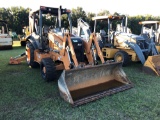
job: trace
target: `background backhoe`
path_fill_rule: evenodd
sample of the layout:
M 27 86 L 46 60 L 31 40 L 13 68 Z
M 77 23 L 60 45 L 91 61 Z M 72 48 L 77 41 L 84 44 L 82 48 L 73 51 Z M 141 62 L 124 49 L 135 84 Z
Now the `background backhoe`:
M 159 69 L 159 65 L 158 61 L 155 61 L 155 59 L 158 59 L 159 61 L 159 53 L 156 48 L 155 44 L 153 40 L 153 37 L 149 39 L 145 39 L 145 37 L 144 36 L 132 34 L 128 28 L 127 27 L 127 17 L 123 15 L 121 16 L 96 16 L 91 19 L 95 21 L 94 32 L 95 34 L 96 32 L 97 20 L 102 21 L 106 23 L 107 30 L 107 34 L 104 29 L 101 29 L 100 32 L 97 33 L 97 39 L 101 48 L 103 55 L 104 58 L 109 59 L 113 59 L 117 62 L 123 62 L 123 66 L 127 66 L 130 62 L 131 61 L 141 61 L 141 62 L 144 66 L 143 70 L 148 73 L 151 74 L 155 74 L 159 76 L 160 75 L 159 72 L 158 67 Z M 114 27 L 112 25 L 113 21 L 119 21 L 119 23 L 116 28 L 112 28 Z M 78 24 L 83 31 L 86 31 L 86 28 Z M 87 32 L 82 32 L 85 34 L 86 33 L 87 35 L 82 35 L 84 36 L 88 36 L 89 34 L 88 35 Z M 77 35 L 80 36 L 81 36 L 81 34 Z M 79 31 L 81 30 L 79 29 L 78 29 Z
M 114 62 L 110 63 L 105 61 L 103 57 L 97 41 L 96 35 L 94 33 L 90 35 L 89 39 L 83 39 L 79 37 L 72 35 L 72 23 L 70 15 L 71 11 L 67 9 L 62 9 L 61 6 L 58 8 L 53 8 L 49 7 L 41 6 L 39 10 L 31 12 L 29 16 L 29 28 L 31 35 L 27 37 L 26 52 L 26 57 L 28 65 L 34 68 L 40 66 L 41 74 L 44 80 L 49 81 L 58 79 L 58 85 L 61 97 L 68 102 L 75 106 L 79 105 L 98 99 L 107 95 L 113 94 L 133 87 L 132 83 L 131 83 L 122 69 L 122 62 Z M 42 19 L 42 15 L 49 15 L 57 19 L 56 25 L 48 26 L 44 25 Z M 101 64 L 97 65 L 94 60 L 92 48 L 92 44 L 94 44 L 100 58 Z M 68 16 L 69 28 L 62 28 L 61 23 L 61 15 L 65 15 L 64 14 Z M 17 59 L 12 58 L 11 61 L 12 65 Z
M 153 38 L 153 42 L 154 42 L 159 53 L 160 51 L 160 21 L 142 21 L 138 23 L 141 25 L 142 25 L 141 31 L 141 35 L 147 39 L 149 39 Z
M 12 38 L 9 34 L 8 27 L 7 26 L 7 22 L 3 20 L 0 20 L 0 49 L 12 49 L 13 42 Z

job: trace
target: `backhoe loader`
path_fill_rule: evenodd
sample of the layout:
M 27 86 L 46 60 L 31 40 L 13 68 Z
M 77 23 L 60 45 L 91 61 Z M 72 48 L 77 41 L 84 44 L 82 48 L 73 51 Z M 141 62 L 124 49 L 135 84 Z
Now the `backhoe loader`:
M 7 26 L 7 22 L 3 20 L 0 20 L 0 49 L 12 49 L 13 41 L 12 37 L 9 35 L 8 27 Z
M 74 106 L 80 105 L 100 98 L 109 95 L 128 89 L 133 87 L 133 85 L 128 78 L 124 72 L 122 68 L 122 62 L 108 62 L 103 59 L 102 53 L 97 42 L 95 34 L 91 34 L 88 40 L 83 39 L 79 37 L 72 35 L 72 23 L 70 15 L 71 11 L 67 9 L 62 9 L 62 7 L 56 8 L 46 7 L 41 5 L 39 10 L 31 12 L 29 16 L 29 26 L 31 35 L 27 37 L 26 52 L 26 57 L 28 65 L 34 68 L 40 66 L 41 75 L 44 80 L 49 81 L 58 79 L 58 87 L 62 98 Z M 42 23 L 42 15 L 48 15 L 56 17 L 58 25 L 53 25 L 48 27 Z M 93 58 L 92 45 L 93 44 L 95 45 L 99 56 L 101 60 L 101 64 L 96 65 Z M 61 23 L 61 16 L 65 14 L 68 16 L 69 25 L 69 29 L 62 28 Z M 11 58 L 11 65 L 18 59 Z
M 159 53 L 160 51 L 160 21 L 142 21 L 138 23 L 141 25 L 142 25 L 141 31 L 141 35 L 145 37 L 146 39 L 150 39 L 153 38 L 153 42 L 154 42 Z
M 109 59 L 114 59 L 114 61 L 119 62 L 123 62 L 123 66 L 127 66 L 130 62 L 131 61 L 142 61 L 140 62 L 144 65 L 143 70 L 144 71 L 150 74 L 154 74 L 160 76 L 159 67 L 160 66 L 158 61 L 159 61 L 160 58 L 159 53 L 156 48 L 155 44 L 153 41 L 153 37 L 152 37 L 149 39 L 145 39 L 145 37 L 144 36 L 132 34 L 127 27 L 127 17 L 123 15 L 121 16 L 115 16 L 109 15 L 111 16 L 96 16 L 91 19 L 95 21 L 94 32 L 95 34 L 96 32 L 97 20 L 106 22 L 106 27 L 108 28 L 107 35 L 106 33 L 103 29 L 98 33 L 97 34 L 97 39 L 101 48 L 103 55 L 104 58 Z M 83 35 L 79 32 L 78 36 L 84 37 L 90 35 L 85 31 L 90 31 L 87 28 L 87 27 L 83 22 L 79 20 L 78 27 L 79 28 L 78 31 L 82 31 L 83 29 Z M 121 21 L 121 24 L 117 24 L 117 27 L 115 31 L 113 27 L 112 29 L 112 23 L 114 20 L 119 21 Z M 83 25 L 83 26 L 81 25 L 82 23 Z

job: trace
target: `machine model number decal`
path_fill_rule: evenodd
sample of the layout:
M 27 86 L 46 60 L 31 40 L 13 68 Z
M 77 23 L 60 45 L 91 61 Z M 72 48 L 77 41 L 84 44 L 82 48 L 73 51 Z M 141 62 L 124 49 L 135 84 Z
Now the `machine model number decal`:
M 79 42 L 77 40 L 73 40 L 73 42 Z

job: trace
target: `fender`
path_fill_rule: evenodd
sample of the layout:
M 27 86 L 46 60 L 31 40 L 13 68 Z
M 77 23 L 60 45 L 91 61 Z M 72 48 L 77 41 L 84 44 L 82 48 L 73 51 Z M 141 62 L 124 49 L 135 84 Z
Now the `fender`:
M 135 43 L 126 41 L 125 43 L 131 47 L 135 52 L 139 58 L 142 64 L 144 64 L 146 60 L 145 59 L 144 55 L 140 47 Z
M 31 36 L 27 36 L 26 40 L 31 42 L 35 49 L 38 49 L 38 42 L 35 42 L 37 41 L 33 38 L 35 37 L 33 37 L 30 35 Z

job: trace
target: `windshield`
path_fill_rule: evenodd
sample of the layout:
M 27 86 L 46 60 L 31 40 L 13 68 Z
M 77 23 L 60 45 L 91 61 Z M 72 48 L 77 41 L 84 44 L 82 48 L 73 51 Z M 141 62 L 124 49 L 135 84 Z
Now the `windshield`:
M 144 27 L 149 29 L 153 28 L 151 29 L 156 30 L 159 28 L 159 24 L 157 23 L 158 24 L 152 23 L 154 24 L 145 24 Z

